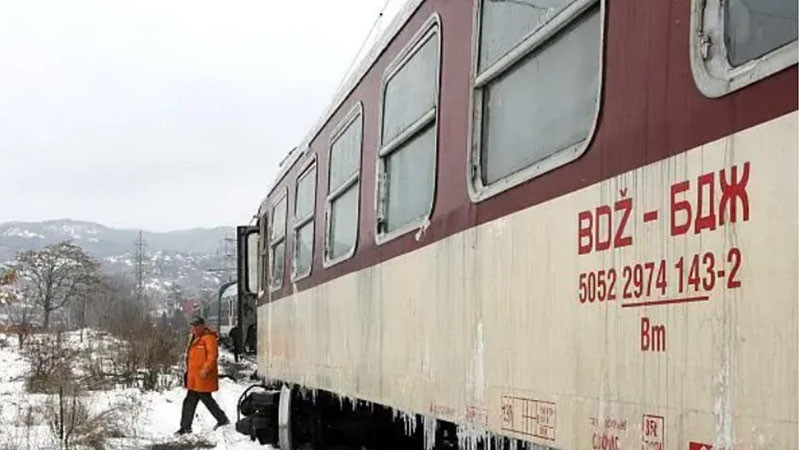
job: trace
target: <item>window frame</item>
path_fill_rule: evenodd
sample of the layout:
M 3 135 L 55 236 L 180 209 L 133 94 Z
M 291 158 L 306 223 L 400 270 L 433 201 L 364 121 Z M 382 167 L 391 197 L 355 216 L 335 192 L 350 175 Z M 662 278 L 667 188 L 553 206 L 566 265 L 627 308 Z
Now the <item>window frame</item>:
M 718 98 L 757 82 L 789 67 L 798 62 L 798 39 L 775 49 L 766 54 L 735 67 L 730 64 L 724 38 L 725 28 L 725 12 L 722 0 L 692 0 L 690 18 L 690 63 L 695 85 L 702 94 L 710 98 Z
M 541 26 L 528 33 L 520 42 L 481 73 L 479 66 L 479 58 L 481 42 L 481 19 L 484 0 L 477 0 L 474 9 L 469 110 L 471 115 L 468 125 L 468 141 L 467 176 L 468 194 L 472 203 L 478 203 L 574 161 L 584 154 L 594 139 L 599 121 L 603 98 L 606 15 L 606 0 L 576 0 Z M 579 143 L 558 151 L 535 163 L 487 185 L 483 183 L 482 163 L 483 91 L 492 81 L 504 75 L 523 59 L 558 36 L 560 31 L 568 27 L 590 9 L 598 5 L 600 9 L 599 64 L 599 76 L 594 117 L 587 136 Z
M 326 269 L 353 257 L 358 246 L 360 225 L 361 175 L 364 140 L 364 126 L 363 103 L 358 100 L 332 131 L 327 150 L 327 182 L 325 188 L 325 199 L 323 247 L 323 265 Z M 348 252 L 336 258 L 330 258 L 329 255 L 332 220 L 331 222 L 332 203 L 348 191 L 356 184 L 356 216 L 355 243 Z M 331 193 L 330 189 L 331 154 L 334 144 L 356 121 L 360 121 L 361 131 L 359 137 L 358 164 L 356 172 Z
M 269 266 L 269 250 L 268 235 L 267 233 L 269 228 L 267 224 L 270 219 L 269 211 L 265 211 L 258 219 L 258 224 L 259 232 L 262 237 L 259 241 L 260 259 L 259 257 L 260 286 L 257 298 L 261 299 L 266 291 L 267 293 L 270 283 L 270 275 L 268 270 Z
M 288 220 L 288 187 L 285 187 L 282 192 L 274 201 L 270 202 L 270 207 L 268 211 L 268 215 L 270 219 L 267 238 L 269 241 L 268 253 L 269 257 L 268 277 L 269 283 L 268 287 L 270 294 L 279 291 L 283 288 L 283 283 L 286 273 L 286 255 L 287 249 L 286 240 Z M 283 268 L 282 275 L 277 285 L 272 283 L 273 279 L 274 250 L 273 249 L 282 242 L 284 243 Z M 275 207 L 285 200 L 286 202 L 286 208 L 284 212 L 284 223 L 282 236 L 274 239 L 271 238 L 272 231 L 275 218 L 274 213 Z
M 262 243 L 261 245 L 262 239 L 259 227 L 256 227 L 256 231 L 249 232 L 245 236 L 247 252 L 246 259 L 247 257 L 247 266 L 248 272 L 246 276 L 247 282 L 248 283 L 247 290 L 251 293 L 255 293 L 257 298 L 261 291 L 262 291 L 260 267 L 259 267 L 262 254 L 261 249 Z M 252 268 L 253 261 L 250 261 L 250 256 L 251 252 L 255 252 L 255 289 L 251 289 L 250 283 L 252 282 L 250 271 Z M 250 237 L 254 234 L 256 237 L 255 248 L 251 247 Z
M 381 245 L 412 231 L 425 228 L 430 221 L 434 208 L 438 188 L 439 144 L 438 140 L 440 119 L 442 52 L 442 31 L 441 18 L 438 13 L 434 13 L 427 19 L 384 71 L 381 81 L 378 107 L 378 131 L 375 185 L 375 245 Z M 388 204 L 388 187 L 385 183 L 385 159 L 416 137 L 428 126 L 434 126 L 433 190 L 430 204 L 426 214 L 392 231 L 382 232 L 381 226 Z M 388 81 L 401 70 L 422 48 L 434 33 L 438 48 L 436 64 L 435 89 L 435 103 L 434 110 L 427 112 L 387 143 L 382 146 L 385 97 Z
M 316 197 L 319 178 L 316 154 L 312 154 L 311 158 L 305 162 L 303 167 L 295 181 L 294 194 L 293 222 L 292 227 L 292 261 L 291 282 L 296 282 L 310 276 L 313 270 L 316 223 L 315 225 L 316 205 Z M 296 245 L 298 241 L 299 231 L 301 228 L 311 222 L 312 232 L 311 259 L 308 270 L 304 273 L 297 273 L 297 254 Z M 314 193 L 312 202 L 311 211 L 306 217 L 298 218 L 297 213 L 298 188 L 303 177 L 307 176 L 312 169 L 314 172 L 313 176 L 314 182 Z

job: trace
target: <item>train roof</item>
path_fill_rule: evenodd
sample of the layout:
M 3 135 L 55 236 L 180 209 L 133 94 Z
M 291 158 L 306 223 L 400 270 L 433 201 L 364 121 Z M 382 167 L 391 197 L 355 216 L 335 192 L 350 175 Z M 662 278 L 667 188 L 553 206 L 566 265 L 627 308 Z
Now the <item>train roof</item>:
M 367 73 L 390 43 L 424 0 L 406 0 L 406 2 L 396 14 L 384 32 L 378 39 L 368 52 L 336 91 L 330 103 L 299 145 L 290 150 L 279 165 L 279 170 L 266 195 L 259 205 L 255 218 L 260 217 L 265 209 L 269 197 L 274 189 L 286 175 L 297 161 L 308 151 L 309 145 Z
M 237 284 L 233 284 L 225 289 L 223 292 L 221 297 L 224 298 L 230 297 L 234 297 L 238 295 L 238 288 Z

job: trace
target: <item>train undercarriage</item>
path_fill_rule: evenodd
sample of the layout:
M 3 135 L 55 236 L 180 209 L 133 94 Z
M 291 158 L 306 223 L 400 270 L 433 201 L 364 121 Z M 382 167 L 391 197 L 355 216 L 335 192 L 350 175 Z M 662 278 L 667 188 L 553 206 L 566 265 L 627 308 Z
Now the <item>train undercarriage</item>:
M 385 406 L 361 400 L 345 398 L 324 390 L 313 390 L 278 382 L 255 384 L 243 393 L 238 402 L 236 428 L 237 432 L 250 436 L 252 440 L 284 450 L 343 450 L 347 449 L 370 450 L 404 450 L 408 449 L 443 450 L 467 449 L 472 450 L 518 450 L 544 447 L 471 428 L 417 414 L 406 414 Z

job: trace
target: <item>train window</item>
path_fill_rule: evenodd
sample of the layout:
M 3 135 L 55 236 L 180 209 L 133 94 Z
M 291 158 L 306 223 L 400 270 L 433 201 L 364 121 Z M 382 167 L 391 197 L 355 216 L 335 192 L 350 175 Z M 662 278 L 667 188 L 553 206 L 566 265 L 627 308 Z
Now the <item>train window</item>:
M 276 290 L 282 287 L 284 268 L 285 244 L 287 200 L 286 190 L 281 197 L 273 206 L 270 214 L 271 222 L 269 237 L 270 287 L 271 290 Z
M 259 242 L 260 256 L 258 264 L 259 278 L 260 279 L 258 296 L 262 295 L 265 286 L 269 286 L 268 273 L 266 269 L 268 267 L 269 243 L 269 239 L 267 234 L 268 228 L 268 215 L 265 211 L 260 217 L 258 221 L 259 231 L 261 238 Z
M 329 149 L 329 176 L 326 200 L 326 230 L 323 262 L 326 267 L 335 264 L 352 256 L 355 252 L 357 236 L 359 211 L 358 207 L 359 197 L 359 175 L 362 141 L 363 120 L 362 115 L 362 106 L 360 101 L 347 115 L 340 125 L 333 132 Z
M 313 159 L 311 163 L 303 172 L 298 179 L 296 186 L 295 204 L 293 232 L 293 251 L 292 280 L 294 281 L 310 275 L 313 256 L 314 216 L 316 185 L 316 164 Z
M 440 44 L 438 16 L 433 16 L 384 74 L 382 94 L 382 113 L 377 183 L 379 195 L 377 221 L 379 243 L 419 227 L 426 221 L 432 210 L 434 198 L 436 167 L 437 137 L 437 120 L 439 89 Z
M 259 234 L 256 230 L 247 234 L 247 266 L 248 274 L 247 272 L 248 288 L 249 292 L 258 294 L 260 290 L 260 282 L 258 269 L 259 251 Z
M 503 2 L 483 0 L 477 6 L 477 55 L 473 83 L 473 127 L 470 168 L 470 195 L 474 201 L 482 200 L 563 165 L 579 157 L 586 149 L 593 133 L 599 111 L 602 70 L 603 5 L 599 0 L 572 0 L 550 1 L 550 7 L 542 8 L 530 2 Z
M 797 63 L 797 46 L 798 4 L 796 0 L 693 0 L 691 24 L 691 55 L 692 71 L 698 88 L 708 97 L 718 97 L 741 88 Z
M 508 2 L 499 6 L 497 0 L 487 0 L 480 10 L 481 31 L 478 70 L 483 72 L 520 44 L 531 33 L 549 16 L 551 17 L 573 2 L 572 0 L 555 0 L 520 2 Z
M 749 61 L 760 57 L 776 49 L 797 39 L 798 5 L 797 0 L 732 0 L 725 3 L 725 14 L 726 20 L 724 28 L 726 46 L 728 50 L 728 59 L 731 65 L 739 66 Z

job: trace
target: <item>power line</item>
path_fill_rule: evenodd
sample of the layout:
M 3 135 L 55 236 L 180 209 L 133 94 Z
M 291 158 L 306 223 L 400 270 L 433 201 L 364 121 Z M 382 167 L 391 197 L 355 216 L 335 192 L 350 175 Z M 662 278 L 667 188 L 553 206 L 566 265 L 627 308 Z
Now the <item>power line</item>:
M 386 0 L 372 26 L 363 40 L 358 50 L 352 59 L 337 86 L 334 92 L 338 92 L 350 73 L 353 67 L 358 60 L 361 53 L 373 32 L 379 25 L 382 19 L 387 6 L 392 0 Z
M 236 238 L 229 235 L 219 241 L 216 251 L 218 267 L 214 267 L 206 269 L 206 272 L 213 273 L 227 273 L 228 282 L 235 278 L 236 264 Z

